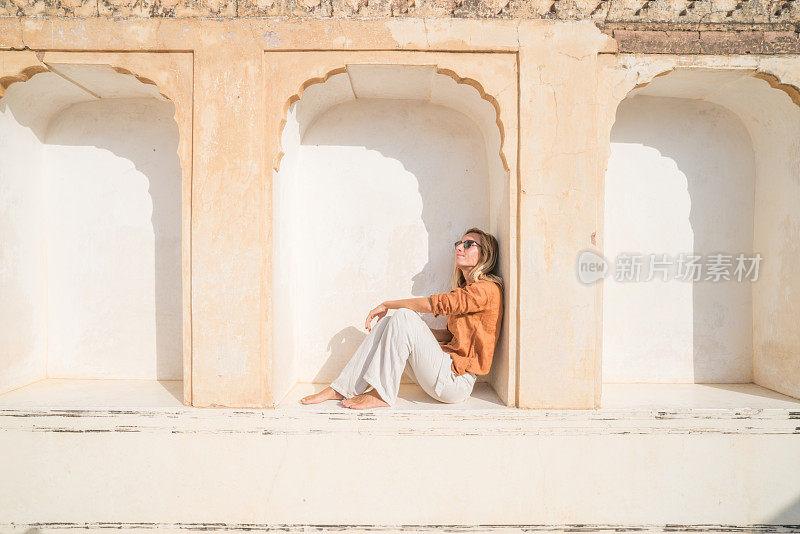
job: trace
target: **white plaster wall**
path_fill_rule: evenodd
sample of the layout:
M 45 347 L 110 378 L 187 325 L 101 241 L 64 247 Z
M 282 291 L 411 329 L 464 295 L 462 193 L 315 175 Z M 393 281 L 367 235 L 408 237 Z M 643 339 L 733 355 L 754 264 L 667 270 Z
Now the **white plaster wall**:
M 300 123 L 297 116 L 297 102 L 290 107 L 282 136 L 282 146 L 285 153 L 280 162 L 280 172 L 273 174 L 272 201 L 273 225 L 272 252 L 273 256 L 272 271 L 273 298 L 272 302 L 273 348 L 272 367 L 273 395 L 276 401 L 282 399 L 297 382 L 297 364 L 298 330 L 300 322 L 297 312 L 298 273 L 295 268 L 299 221 L 303 219 L 302 200 L 298 195 L 300 179 L 296 176 L 297 160 L 300 144 Z
M 47 72 L 10 86 L 0 104 L 0 393 L 45 377 L 182 379 L 181 260 L 181 178 L 177 154 L 178 134 L 173 105 L 158 94 L 157 89 L 103 65 L 58 65 L 60 74 Z
M 177 153 L 178 133 L 172 104 L 147 98 L 103 99 L 70 106 L 53 119 L 48 130 L 44 155 L 48 244 L 48 286 L 49 350 L 47 372 L 49 377 L 182 379 L 181 288 L 180 168 Z
M 672 260 L 680 252 L 697 255 L 752 253 L 753 233 L 755 162 L 750 135 L 741 120 L 730 111 L 718 105 L 697 100 L 636 95 L 620 104 L 611 136 L 612 143 L 605 188 L 605 256 L 613 270 L 604 282 L 603 375 L 604 382 L 747 382 L 752 380 L 752 304 L 750 283 L 731 281 L 681 282 L 673 279 L 675 270 L 670 268 L 669 281 L 617 282 L 612 275 L 617 254 L 668 254 Z M 648 267 L 642 266 L 642 280 L 647 277 Z
M 382 301 L 447 291 L 453 266 L 453 243 L 468 226 L 489 227 L 489 184 L 485 141 L 477 125 L 466 116 L 451 109 L 418 100 L 357 99 L 332 106 L 307 128 L 295 162 L 281 168 L 281 177 L 294 166 L 299 211 L 293 249 L 297 279 L 297 336 L 298 380 L 306 382 L 333 381 L 366 335 L 364 323 L 367 312 Z M 431 326 L 444 328 L 444 318 L 425 317 Z
M 721 102 L 727 102 L 739 109 L 747 124 L 754 142 L 758 172 L 755 191 L 754 249 L 763 257 L 759 270 L 758 280 L 752 285 L 754 322 L 753 374 L 755 382 L 785 394 L 800 398 L 800 281 L 796 268 L 800 263 L 800 108 L 782 91 L 770 87 L 765 81 L 749 77 L 741 80 L 736 88 L 717 98 Z
M 32 130 L 18 121 L 24 120 L 25 95 L 20 84 L 10 86 L 0 105 L 0 393 L 13 389 L 44 377 L 46 354 L 46 308 L 45 247 L 42 198 L 41 143 Z

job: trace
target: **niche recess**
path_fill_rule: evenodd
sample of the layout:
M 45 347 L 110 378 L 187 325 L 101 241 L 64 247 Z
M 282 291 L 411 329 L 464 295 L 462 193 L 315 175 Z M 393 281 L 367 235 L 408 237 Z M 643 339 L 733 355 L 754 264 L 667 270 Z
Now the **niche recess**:
M 505 319 L 490 375 L 479 378 L 486 397 L 504 405 L 512 395 L 509 375 L 508 292 L 511 251 L 509 245 L 509 174 L 501 153 L 502 133 L 495 106 L 476 84 L 466 84 L 452 73 L 430 65 L 379 65 L 351 64 L 305 85 L 302 93 L 291 100 L 282 132 L 282 156 L 273 186 L 273 307 L 274 326 L 273 391 L 279 401 L 298 383 L 328 383 L 336 377 L 366 335 L 364 322 L 368 311 L 382 301 L 449 291 L 453 262 L 453 244 L 471 225 L 483 228 L 497 236 L 501 248 L 499 272 L 506 283 Z M 422 319 L 435 328 L 445 328 L 445 318 L 424 314 Z M 414 383 L 404 374 L 403 383 Z
M 66 378 L 182 380 L 181 217 L 181 170 L 177 153 L 178 132 L 173 105 L 156 87 L 106 65 L 66 64 L 48 64 L 44 72 L 10 85 L 0 102 L 0 340 L 0 393 L 43 379 Z
M 605 181 L 604 255 L 612 265 L 620 253 L 669 255 L 673 262 L 678 253 L 700 255 L 703 266 L 701 281 L 675 281 L 675 268 L 668 268 L 668 281 L 620 282 L 609 275 L 603 283 L 603 382 L 628 383 L 753 383 L 793 397 L 800 397 L 800 283 L 795 273 L 800 257 L 800 114 L 796 91 L 754 70 L 680 68 L 655 77 L 651 82 L 632 90 L 618 108 L 611 136 L 611 150 Z M 739 252 L 747 258 L 761 254 L 757 281 L 706 281 L 709 254 L 732 254 L 731 275 Z M 646 279 L 649 268 L 645 261 L 640 275 Z

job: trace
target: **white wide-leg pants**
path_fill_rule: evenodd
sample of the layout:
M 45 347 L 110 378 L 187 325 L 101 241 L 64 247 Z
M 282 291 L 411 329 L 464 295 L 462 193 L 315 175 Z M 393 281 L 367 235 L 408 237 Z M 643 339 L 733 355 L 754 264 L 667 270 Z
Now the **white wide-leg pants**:
M 399 308 L 391 315 L 386 315 L 377 322 L 363 341 L 338 377 L 331 384 L 332 388 L 347 398 L 362 394 L 372 386 L 384 401 L 393 407 L 397 398 L 402 373 L 409 361 L 411 378 L 416 381 L 425 392 L 436 400 L 447 403 L 459 403 L 469 398 L 477 377 L 474 373 L 455 374 L 450 367 L 452 362 L 450 355 L 442 350 L 435 337 L 418 312 L 407 308 Z

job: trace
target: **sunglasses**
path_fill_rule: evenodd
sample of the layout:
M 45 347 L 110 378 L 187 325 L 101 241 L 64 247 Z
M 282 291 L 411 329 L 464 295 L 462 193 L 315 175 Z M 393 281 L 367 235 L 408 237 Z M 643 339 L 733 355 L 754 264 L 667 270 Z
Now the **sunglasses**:
M 465 250 L 469 249 L 474 245 L 475 245 L 479 247 L 482 246 L 477 242 L 473 240 L 466 240 L 462 241 L 458 241 L 454 243 L 454 248 L 457 248 L 460 244 L 464 243 L 464 248 Z

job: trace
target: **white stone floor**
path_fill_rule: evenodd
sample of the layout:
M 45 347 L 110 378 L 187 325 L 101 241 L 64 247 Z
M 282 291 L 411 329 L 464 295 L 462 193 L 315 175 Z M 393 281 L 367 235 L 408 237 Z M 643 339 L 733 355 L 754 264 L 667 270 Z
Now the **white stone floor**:
M 0 395 L 0 408 L 119 408 L 123 407 L 146 408 L 173 408 L 182 406 L 183 390 L 183 381 L 177 380 L 113 379 L 61 379 L 51 378 L 40 380 Z
M 0 395 L 0 408 L 182 408 L 182 381 L 61 379 L 44 379 Z M 696 408 L 755 408 L 800 409 L 800 400 L 751 383 L 743 384 L 672 384 L 604 383 L 601 410 Z M 400 397 L 396 406 L 397 410 L 515 410 L 502 405 L 494 391 L 486 382 L 478 382 L 469 401 L 458 404 L 444 404 L 431 399 L 415 384 L 401 384 Z M 298 383 L 281 401 L 278 410 L 308 410 L 314 407 L 300 404 L 299 399 L 308 394 L 322 389 L 326 384 Z M 314 406 L 328 410 L 353 412 L 336 401 L 329 401 Z

